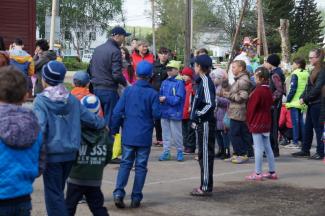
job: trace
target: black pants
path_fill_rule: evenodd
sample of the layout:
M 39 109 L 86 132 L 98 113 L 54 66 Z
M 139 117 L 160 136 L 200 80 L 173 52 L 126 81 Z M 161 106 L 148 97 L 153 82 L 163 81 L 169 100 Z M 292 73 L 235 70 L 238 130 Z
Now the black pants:
M 252 147 L 253 139 L 252 141 L 252 136 L 248 129 L 246 122 L 242 121 L 238 121 L 236 120 L 230 119 L 230 139 L 234 150 L 234 154 L 238 155 L 239 156 L 246 156 L 244 155 L 252 156 L 253 152 Z
M 279 128 L 278 125 L 281 110 L 281 106 L 282 102 L 280 101 L 281 102 L 277 102 L 272 108 L 271 112 L 272 118 L 272 122 L 270 134 L 270 141 L 273 152 L 275 155 L 279 155 L 279 149 L 278 136 L 278 132 Z
M 156 139 L 157 141 L 161 141 L 163 140 L 162 137 L 162 133 L 161 120 L 159 119 L 160 120 L 155 120 L 154 124 L 156 135 Z
M 188 149 L 194 152 L 196 148 L 195 137 L 195 131 L 196 130 L 192 129 L 190 120 L 188 119 L 184 120 L 182 120 L 182 130 L 183 140 L 183 144 L 186 150 L 187 149 Z
M 74 216 L 75 214 L 78 203 L 82 198 L 84 195 L 86 198 L 87 203 L 89 207 L 89 208 L 94 216 L 109 216 L 107 209 L 103 206 L 104 202 L 104 197 L 101 191 L 100 187 L 87 186 L 83 186 L 70 183 L 67 184 L 67 189 L 66 204 L 69 214 L 69 216 Z
M 291 141 L 293 138 L 293 130 L 292 128 L 288 128 L 284 126 L 285 127 L 279 128 L 280 134 L 288 140 Z
M 205 122 L 197 124 L 196 136 L 197 134 L 197 139 L 196 139 L 198 147 L 198 160 L 200 165 L 201 173 L 201 185 L 200 187 L 202 191 L 208 192 L 212 192 L 213 188 L 213 171 L 215 151 L 215 122 L 213 121 L 208 121 L 210 122 Z

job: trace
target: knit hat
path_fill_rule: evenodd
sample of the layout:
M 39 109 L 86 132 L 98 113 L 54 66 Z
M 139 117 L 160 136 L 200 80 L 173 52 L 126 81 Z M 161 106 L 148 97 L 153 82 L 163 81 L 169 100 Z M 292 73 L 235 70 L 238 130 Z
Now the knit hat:
M 174 68 L 178 70 L 180 69 L 181 65 L 181 61 L 172 60 L 170 61 L 169 62 L 166 66 L 168 68 Z
M 272 66 L 277 67 L 279 66 L 281 62 L 280 57 L 276 54 L 272 54 L 267 58 L 267 62 L 272 65 Z
M 186 75 L 192 78 L 193 76 L 193 70 L 189 67 L 184 67 L 181 73 L 181 75 Z
M 90 79 L 89 74 L 83 71 L 78 71 L 74 74 L 73 79 L 74 84 L 77 84 L 82 86 L 86 86 L 90 81 Z
M 47 64 L 43 66 L 42 71 L 42 77 L 44 81 L 48 84 L 52 86 L 55 86 L 61 83 L 63 83 L 65 77 L 66 71 L 66 69 L 63 63 L 54 60 L 47 63 Z
M 205 68 L 209 68 L 212 67 L 212 60 L 208 55 L 204 54 L 202 55 L 200 55 L 196 57 L 195 62 L 196 63 L 201 66 Z
M 81 100 L 81 104 L 87 108 L 90 112 L 97 114 L 99 112 L 100 106 L 100 102 L 98 98 L 94 95 L 90 95 L 83 97 Z
M 152 76 L 153 65 L 147 61 L 145 60 L 142 61 L 137 64 L 136 70 L 136 74 L 139 76 L 150 77 Z

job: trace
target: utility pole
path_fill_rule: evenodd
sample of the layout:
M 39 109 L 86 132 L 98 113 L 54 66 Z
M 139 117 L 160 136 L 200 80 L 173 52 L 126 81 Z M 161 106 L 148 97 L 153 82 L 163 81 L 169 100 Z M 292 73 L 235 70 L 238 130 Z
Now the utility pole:
M 257 8 L 256 6 L 258 18 L 257 27 L 257 38 L 258 36 L 257 52 L 258 56 L 261 56 L 261 45 L 262 41 L 261 32 L 262 32 L 261 27 L 261 4 L 262 6 L 261 1 L 263 0 L 257 0 Z
M 192 0 L 185 0 L 185 42 L 184 59 L 184 66 L 188 66 L 190 63 L 191 45 L 191 10 Z
M 50 37 L 50 50 L 53 50 L 55 38 L 55 22 L 57 15 L 58 17 L 59 7 L 59 0 L 52 0 L 52 11 L 51 20 Z
M 155 9 L 154 0 L 151 0 L 152 14 L 152 40 L 153 40 L 152 44 L 153 42 L 152 47 L 152 51 L 155 57 L 156 55 L 156 44 L 155 29 Z
M 262 9 L 262 5 L 260 8 L 261 20 L 261 28 L 262 32 L 261 32 L 263 40 L 263 46 L 264 54 L 264 58 L 267 58 L 268 54 L 268 48 L 266 36 L 265 30 L 264 17 Z
M 193 0 L 191 0 L 191 6 L 190 4 L 191 12 L 191 30 L 190 28 L 191 33 L 190 46 L 191 52 L 193 48 Z

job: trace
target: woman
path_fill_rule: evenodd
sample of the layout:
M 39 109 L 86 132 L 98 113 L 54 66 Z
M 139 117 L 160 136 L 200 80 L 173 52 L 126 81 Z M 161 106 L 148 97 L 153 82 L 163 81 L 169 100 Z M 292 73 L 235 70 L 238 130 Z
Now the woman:
M 131 57 L 127 48 L 123 47 L 121 49 L 122 56 L 122 60 L 123 72 L 122 70 L 123 75 L 129 84 L 134 84 L 136 80 L 135 73 L 133 66 L 132 67 Z
M 295 157 L 308 157 L 315 160 L 322 160 L 324 157 L 324 145 L 322 141 L 322 126 L 319 121 L 320 116 L 321 102 L 321 90 L 325 82 L 325 75 L 324 54 L 324 50 L 320 49 L 313 49 L 309 54 L 309 59 L 310 63 L 314 68 L 311 73 L 307 84 L 304 92 L 300 98 L 300 103 L 308 105 L 306 120 L 304 137 L 301 151 L 291 154 Z M 313 139 L 313 128 L 316 134 L 317 140 L 317 150 L 314 155 L 310 156 L 310 151 Z

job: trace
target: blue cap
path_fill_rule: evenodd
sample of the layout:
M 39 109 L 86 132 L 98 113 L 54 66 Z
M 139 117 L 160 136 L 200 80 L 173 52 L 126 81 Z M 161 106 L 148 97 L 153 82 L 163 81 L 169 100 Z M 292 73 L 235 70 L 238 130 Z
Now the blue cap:
M 201 66 L 205 68 L 209 68 L 212 67 L 212 60 L 209 55 L 203 54 L 205 55 L 200 55 L 196 57 L 195 62 L 196 63 Z
M 48 84 L 52 86 L 55 86 L 61 83 L 63 83 L 65 77 L 66 71 L 66 69 L 63 63 L 54 60 L 47 63 L 47 64 L 43 66 L 42 71 L 42 77 L 44 81 Z
M 111 35 L 113 36 L 118 35 L 122 35 L 126 36 L 126 37 L 131 35 L 132 34 L 127 32 L 124 30 L 125 29 L 119 26 L 114 27 L 111 31 Z
M 73 78 L 73 82 L 76 84 L 77 83 L 82 86 L 86 86 L 90 81 L 90 79 L 89 74 L 83 71 L 78 71 L 74 74 Z
M 137 64 L 136 71 L 137 75 L 140 76 L 151 77 L 152 75 L 153 65 L 147 61 L 145 60 L 142 61 Z

